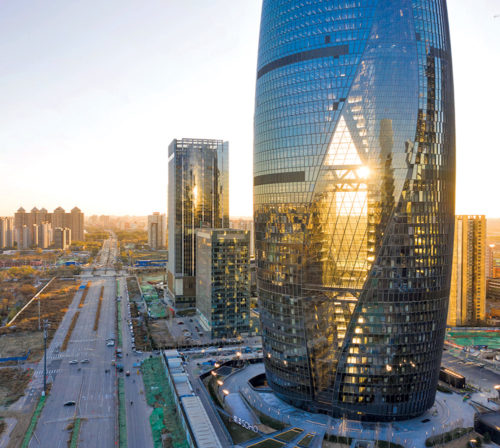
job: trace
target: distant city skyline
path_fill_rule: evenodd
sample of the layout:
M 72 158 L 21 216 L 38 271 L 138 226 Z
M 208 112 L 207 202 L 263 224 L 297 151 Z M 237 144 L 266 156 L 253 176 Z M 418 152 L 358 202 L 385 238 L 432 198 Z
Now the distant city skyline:
M 215 0 L 211 2 L 177 0 L 166 3 L 156 0 L 139 4 L 129 0 L 121 1 L 73 3 L 57 0 L 48 4 L 39 0 L 3 2 L 0 8 L 0 57 L 2 69 L 0 120 L 0 186 L 2 193 L 0 216 L 11 216 L 20 207 L 70 208 L 75 202 L 89 216 L 94 214 L 148 216 L 152 211 L 167 212 L 167 146 L 174 137 L 207 137 L 230 141 L 230 216 L 250 216 L 252 212 L 252 165 L 253 119 L 257 50 L 261 0 Z M 457 128 L 457 214 L 484 214 L 489 218 L 500 217 L 500 203 L 492 201 L 500 150 L 496 131 L 500 90 L 496 78 L 500 68 L 500 18 L 492 18 L 500 12 L 500 3 L 495 0 L 480 0 L 473 9 L 467 0 L 448 0 L 454 68 Z

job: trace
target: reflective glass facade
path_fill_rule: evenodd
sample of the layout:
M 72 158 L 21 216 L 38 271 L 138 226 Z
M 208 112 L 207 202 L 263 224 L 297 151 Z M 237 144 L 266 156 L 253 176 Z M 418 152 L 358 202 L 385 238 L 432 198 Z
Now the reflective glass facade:
M 249 325 L 250 309 L 250 232 L 245 230 L 227 229 L 200 229 L 196 231 L 197 239 L 196 262 L 196 306 L 201 318 L 209 329 L 213 339 L 230 338 L 248 335 L 250 329 Z
M 178 307 L 196 307 L 196 287 L 195 283 L 196 265 L 196 229 L 203 227 L 214 228 L 229 228 L 229 186 L 228 163 L 228 143 L 221 140 L 183 138 L 185 139 L 174 139 L 169 146 L 168 155 L 169 182 L 168 187 L 168 246 L 169 254 L 167 266 L 167 277 L 168 289 Z
M 454 107 L 451 53 L 445 0 L 263 0 L 256 91 L 254 169 L 254 210 L 258 289 L 267 379 L 277 394 L 294 405 L 314 411 L 369 420 L 389 420 L 413 417 L 433 406 L 444 337 L 450 281 L 454 223 L 455 151 Z

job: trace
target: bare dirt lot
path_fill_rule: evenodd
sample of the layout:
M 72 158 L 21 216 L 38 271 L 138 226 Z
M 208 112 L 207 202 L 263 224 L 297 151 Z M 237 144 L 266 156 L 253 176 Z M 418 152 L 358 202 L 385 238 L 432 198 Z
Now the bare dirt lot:
M 33 371 L 31 369 L 27 370 L 11 367 L 0 369 L 0 406 L 8 406 L 18 400 L 22 396 L 24 395 L 24 391 L 31 379 Z
M 174 343 L 175 342 L 170 333 L 167 327 L 167 319 L 154 320 L 156 321 L 150 320 L 149 322 L 150 334 L 155 346 L 158 347 L 164 347 Z
M 43 342 L 41 332 L 38 328 L 39 317 L 38 312 L 38 306 L 40 303 L 40 321 L 46 319 L 50 322 L 49 333 L 49 344 L 51 340 L 70 304 L 79 285 L 79 282 L 69 281 L 55 280 L 40 296 L 39 300 L 33 301 L 29 307 L 24 310 L 11 327 L 0 328 L 0 356 L 3 357 L 24 355 L 30 350 L 29 362 L 40 360 Z

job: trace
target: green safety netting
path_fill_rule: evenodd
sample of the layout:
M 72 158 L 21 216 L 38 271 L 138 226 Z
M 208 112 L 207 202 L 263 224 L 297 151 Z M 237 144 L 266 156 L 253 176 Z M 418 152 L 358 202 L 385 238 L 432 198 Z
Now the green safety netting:
M 153 440 L 155 448 L 162 448 L 162 440 L 161 435 L 163 430 L 165 426 L 163 422 L 164 418 L 164 413 L 163 408 L 159 407 L 154 409 L 150 417 L 150 423 L 152 430 Z
M 450 332 L 447 335 L 447 340 L 461 346 L 467 346 L 486 345 L 490 348 L 500 348 L 500 332 L 496 331 L 478 331 L 474 330 L 467 332 L 464 331 Z
M 161 434 L 167 434 L 171 439 L 172 446 L 176 448 L 185 448 L 189 447 L 185 432 L 177 412 L 175 400 L 169 385 L 164 366 L 160 358 L 157 357 L 144 360 L 141 365 L 141 369 L 145 388 L 146 398 L 149 405 L 154 407 L 156 413 L 155 417 L 151 416 L 150 421 L 155 442 L 155 447 L 161 447 Z M 157 445 L 155 431 L 159 427 L 158 419 L 160 412 L 155 409 L 161 409 L 163 414 L 163 426 L 160 430 L 160 436 L 159 445 Z

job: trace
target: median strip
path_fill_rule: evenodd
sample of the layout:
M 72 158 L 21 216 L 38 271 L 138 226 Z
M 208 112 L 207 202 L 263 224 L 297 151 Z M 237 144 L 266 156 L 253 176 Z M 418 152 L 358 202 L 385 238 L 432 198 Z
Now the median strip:
M 80 418 L 76 418 L 72 424 L 73 425 L 71 428 L 72 432 L 71 437 L 69 443 L 69 447 L 72 448 L 77 448 L 78 444 L 79 433 L 81 424 L 81 420 Z
M 102 286 L 101 289 L 96 312 L 94 325 L 93 330 L 96 331 L 98 330 L 99 320 L 101 312 L 102 303 L 103 299 L 103 294 L 104 286 Z
M 41 396 L 36 407 L 29 426 L 22 443 L 21 448 L 27 448 L 31 439 L 37 424 L 39 418 L 44 406 L 47 396 Z
M 64 351 L 66 350 L 73 331 L 77 321 L 79 315 L 79 311 L 76 311 L 73 317 L 65 337 L 61 346 L 60 351 Z
M 85 286 L 81 299 L 80 298 L 79 308 L 82 308 L 84 304 L 86 297 L 88 293 L 89 288 L 91 284 L 90 280 Z
M 118 347 L 122 347 L 122 334 L 121 315 L 121 302 L 117 302 L 117 329 L 118 343 Z
M 123 448 L 127 448 L 127 439 L 126 416 L 126 407 L 125 400 L 124 379 L 119 377 L 118 382 L 118 388 L 119 410 L 119 416 L 118 420 L 119 426 L 119 446 Z

